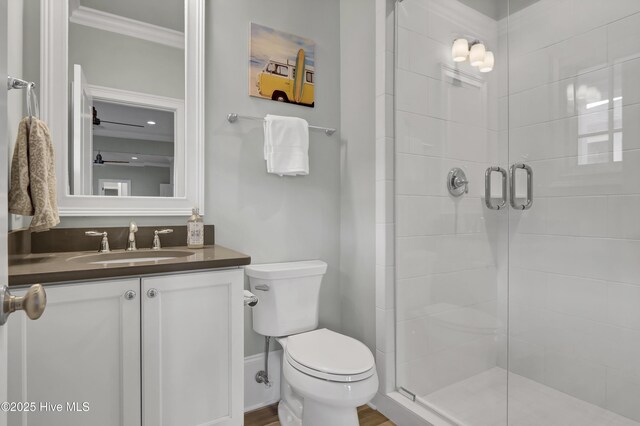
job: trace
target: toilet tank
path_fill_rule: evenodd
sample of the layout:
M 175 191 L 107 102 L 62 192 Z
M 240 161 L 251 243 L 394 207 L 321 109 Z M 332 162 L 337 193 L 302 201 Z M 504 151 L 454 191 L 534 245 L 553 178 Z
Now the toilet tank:
M 318 260 L 268 264 L 250 265 L 245 267 L 245 272 L 249 279 L 251 291 L 258 297 L 259 303 L 252 309 L 253 315 L 253 330 L 262 335 L 279 337 L 286 336 L 316 329 L 318 325 L 319 292 L 323 276 L 327 269 L 327 263 Z

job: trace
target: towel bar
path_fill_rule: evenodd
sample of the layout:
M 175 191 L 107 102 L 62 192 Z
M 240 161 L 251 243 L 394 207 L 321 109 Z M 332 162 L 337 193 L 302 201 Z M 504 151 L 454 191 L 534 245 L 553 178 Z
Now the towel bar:
M 259 120 L 263 122 L 264 118 L 260 117 L 240 115 L 236 113 L 230 113 L 227 115 L 227 119 L 230 123 L 234 123 L 240 118 L 244 119 Z M 332 136 L 336 132 L 336 128 L 331 128 L 308 125 L 310 129 L 321 130 L 325 132 L 327 136 Z

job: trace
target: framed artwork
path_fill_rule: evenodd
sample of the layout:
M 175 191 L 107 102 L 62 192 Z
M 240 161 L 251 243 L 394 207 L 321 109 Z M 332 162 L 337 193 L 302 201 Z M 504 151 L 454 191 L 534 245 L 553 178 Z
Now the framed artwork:
M 314 88 L 315 84 L 315 44 L 313 40 L 294 35 L 257 24 L 251 22 L 251 34 L 249 80 L 249 95 L 270 100 L 296 104 L 313 108 L 315 104 Z

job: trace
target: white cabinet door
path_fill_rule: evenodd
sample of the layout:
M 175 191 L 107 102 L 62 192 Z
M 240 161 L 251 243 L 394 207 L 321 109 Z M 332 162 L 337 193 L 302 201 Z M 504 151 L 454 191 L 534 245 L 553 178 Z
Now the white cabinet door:
M 25 315 L 14 315 L 9 333 L 9 401 L 35 402 L 39 405 L 34 413 L 9 413 L 9 425 L 44 426 L 133 426 L 141 424 L 140 333 L 140 279 L 123 279 L 111 281 L 53 286 L 46 286 L 47 300 L 46 311 L 38 321 L 29 321 Z M 43 411 L 39 403 L 62 404 L 62 412 Z
M 239 269 L 219 271 L 210 271 L 142 279 L 143 301 L 142 305 L 143 325 L 143 425 L 151 426 L 241 425 L 243 421 L 243 272 Z

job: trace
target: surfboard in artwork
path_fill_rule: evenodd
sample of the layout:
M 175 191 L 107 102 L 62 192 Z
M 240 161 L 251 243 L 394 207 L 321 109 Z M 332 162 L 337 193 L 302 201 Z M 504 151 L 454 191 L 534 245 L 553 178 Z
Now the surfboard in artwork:
M 294 95 L 294 99 L 296 103 L 301 103 L 303 97 L 305 78 L 305 53 L 304 49 L 299 49 L 296 60 L 296 66 L 294 74 L 294 86 L 293 91 Z

